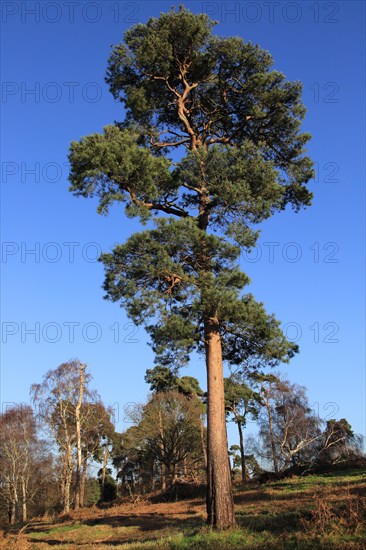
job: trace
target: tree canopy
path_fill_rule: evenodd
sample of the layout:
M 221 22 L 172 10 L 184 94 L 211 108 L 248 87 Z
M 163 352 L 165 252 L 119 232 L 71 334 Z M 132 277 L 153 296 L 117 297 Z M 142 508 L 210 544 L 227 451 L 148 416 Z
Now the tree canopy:
M 182 7 L 133 27 L 125 33 L 124 42 L 114 47 L 109 60 L 106 79 L 114 96 L 123 102 L 127 112 L 126 121 L 105 127 L 104 133 L 91 135 L 71 144 L 71 190 L 76 195 L 99 198 L 99 212 L 105 213 L 114 201 L 124 202 L 128 216 L 139 216 L 145 222 L 152 217 L 157 228 L 135 234 L 111 253 L 101 256 L 106 268 L 105 290 L 108 298 L 122 303 L 137 324 L 152 318 L 154 323 L 147 326 L 160 362 L 171 365 L 184 363 L 193 349 L 202 349 L 203 338 L 200 330 L 203 310 L 215 310 L 220 320 L 224 359 L 237 364 L 250 359 L 275 361 L 290 358 L 296 347 L 285 341 L 274 318 L 267 316 L 261 304 L 256 303 L 252 296 L 238 297 L 250 279 L 237 268 L 241 246 L 253 247 L 259 234 L 254 225 L 290 204 L 296 209 L 310 204 L 311 196 L 305 185 L 313 175 L 312 163 L 303 150 L 310 135 L 299 132 L 305 111 L 302 104 L 300 82 L 287 82 L 284 75 L 272 69 L 273 61 L 269 53 L 238 37 L 222 38 L 212 34 L 214 22 L 204 15 L 194 15 Z M 173 163 L 170 151 L 188 149 L 178 162 Z

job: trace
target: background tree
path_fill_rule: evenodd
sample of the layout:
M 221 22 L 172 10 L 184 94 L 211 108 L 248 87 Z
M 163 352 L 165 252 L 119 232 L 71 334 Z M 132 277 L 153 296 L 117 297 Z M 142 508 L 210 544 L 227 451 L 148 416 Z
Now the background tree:
M 63 513 L 69 513 L 71 498 L 71 488 L 73 472 L 76 465 L 76 488 L 75 503 L 78 508 L 80 500 L 81 458 L 81 406 L 84 398 L 96 399 L 95 395 L 88 387 L 91 378 L 90 374 L 85 372 L 85 366 L 78 360 L 73 360 L 47 372 L 41 384 L 33 384 L 31 388 L 32 398 L 37 407 L 39 418 L 45 422 L 57 444 L 62 456 L 62 464 L 61 493 L 63 501 Z M 74 451 L 76 448 L 77 461 L 75 461 Z
M 150 384 L 150 390 L 156 392 L 177 391 L 189 398 L 197 399 L 201 405 L 202 414 L 201 412 L 200 430 L 202 450 L 205 468 L 207 468 L 207 450 L 205 440 L 205 434 L 204 419 L 206 411 L 206 406 L 201 399 L 205 399 L 205 394 L 201 388 L 197 379 L 190 376 L 179 377 L 176 373 L 175 375 L 170 368 L 165 366 L 157 366 L 152 369 L 147 369 L 145 377 L 145 381 Z
M 259 413 L 262 403 L 259 393 L 250 388 L 248 384 L 244 383 L 240 375 L 232 374 L 229 378 L 225 378 L 225 403 L 227 414 L 232 414 L 235 423 L 237 424 L 239 436 L 239 447 L 240 455 L 241 475 L 242 481 L 246 481 L 247 477 L 243 430 L 246 426 L 247 422 L 250 417 L 254 420 L 258 418 Z
M 111 455 L 113 465 L 117 471 L 117 478 L 121 484 L 121 491 L 127 493 L 134 501 L 136 492 L 143 494 L 150 491 L 154 491 L 156 482 L 161 482 L 162 472 L 160 465 L 154 456 L 150 455 L 146 452 L 146 448 L 145 441 L 141 434 L 139 427 L 139 420 L 140 416 L 134 419 L 137 423 L 121 434 L 116 434 Z
M 240 475 L 241 478 L 241 462 L 240 449 L 239 445 L 234 444 L 230 446 L 229 451 L 229 458 L 232 458 L 232 466 L 231 471 L 233 480 L 234 479 Z
M 333 465 L 341 463 L 352 464 L 352 461 L 359 459 L 362 455 L 362 437 L 354 433 L 350 424 L 345 418 L 339 420 L 333 419 L 327 421 L 314 457 L 312 463 L 317 463 L 323 465 Z
M 272 374 L 264 375 L 261 373 L 256 373 L 254 377 L 260 385 L 260 395 L 264 408 L 260 417 L 260 437 L 262 438 L 263 446 L 266 450 L 264 454 L 264 458 L 268 459 L 269 455 L 272 461 L 275 474 L 279 473 L 279 458 L 275 439 L 273 413 L 275 394 L 277 389 L 281 383 L 279 377 Z M 263 457 L 263 453 L 259 452 L 257 448 L 257 453 Z
M 150 385 L 150 390 L 157 393 L 171 391 L 177 391 L 190 398 L 193 397 L 199 398 L 204 396 L 204 393 L 199 384 L 199 382 L 196 378 L 189 376 L 180 377 L 176 374 L 167 366 L 157 366 L 152 369 L 147 369 L 145 377 L 145 381 Z
M 145 381 L 150 384 L 150 389 L 156 393 L 172 391 L 178 389 L 178 376 L 174 374 L 167 366 L 157 366 L 152 369 L 147 369 L 145 377 Z M 161 447 L 161 454 L 164 453 L 163 443 L 164 439 L 164 428 L 161 409 L 158 412 L 158 419 L 160 435 L 159 438 L 159 443 Z M 161 490 L 165 492 L 166 486 L 166 466 L 164 461 L 160 461 L 161 473 Z
M 117 498 L 117 484 L 115 480 L 112 475 L 112 470 L 109 467 L 103 475 L 103 481 L 102 478 L 102 468 L 98 472 L 98 479 L 101 489 L 101 498 L 102 502 L 111 502 Z M 102 482 L 103 484 L 103 493 L 102 490 Z
M 301 101 L 301 84 L 285 81 L 284 75 L 271 68 L 273 61 L 269 53 L 237 37 L 223 38 L 211 34 L 214 23 L 205 15 L 194 15 L 182 7 L 133 27 L 124 34 L 124 42 L 114 47 L 108 63 L 107 82 L 114 97 L 122 101 L 126 109 L 126 121 L 105 128 L 104 133 L 91 135 L 71 144 L 71 190 L 75 195 L 100 198 L 99 213 L 105 213 L 114 201 L 125 203 L 127 216 L 139 216 L 143 223 L 155 215 L 155 228 L 134 235 L 102 258 L 106 268 L 105 290 L 109 299 L 121 302 L 135 323 L 146 323 L 159 364 L 174 366 L 186 362 L 193 349 L 202 352 L 206 357 L 208 400 L 208 489 L 207 507 L 209 523 L 218 528 L 232 527 L 235 523 L 227 449 L 222 362 L 266 365 L 289 359 L 295 350 L 285 339 L 276 320 L 249 296 L 242 296 L 242 290 L 249 280 L 238 268 L 240 247 L 253 247 L 259 234 L 253 226 L 290 204 L 296 210 L 310 203 L 311 195 L 304 185 L 313 177 L 312 162 L 303 152 L 310 135 L 299 132 L 305 111 Z M 177 148 L 186 154 L 173 167 L 169 152 Z
M 275 433 L 278 445 L 280 455 L 285 467 L 290 465 L 295 466 L 299 464 L 307 462 L 312 455 L 314 446 L 320 437 L 321 431 L 321 421 L 311 408 L 308 399 L 305 388 L 296 384 L 291 384 L 287 382 L 286 385 L 282 385 L 282 390 L 277 396 L 275 408 Z
M 204 424 L 207 413 L 207 393 L 202 390 L 197 379 L 190 376 L 185 376 L 178 378 L 177 387 L 178 392 L 191 399 L 198 401 L 201 412 L 199 425 L 203 460 L 205 469 L 207 470 L 207 446 L 206 441 L 207 431 Z
M 146 438 L 147 451 L 157 458 L 164 465 L 167 472 L 170 486 L 175 483 L 180 469 L 181 474 L 187 474 L 187 460 L 189 456 L 193 459 L 193 464 L 201 459 L 200 430 L 200 423 L 201 407 L 197 401 L 184 396 L 176 392 L 167 392 L 163 394 L 157 394 L 149 401 L 144 410 L 140 427 Z M 161 421 L 162 431 L 159 425 Z
M 173 373 L 171 369 L 165 366 L 157 366 L 152 369 L 146 369 L 145 381 L 150 385 L 150 391 L 158 393 L 159 392 L 165 392 L 169 391 L 176 390 L 178 385 L 178 376 Z
M 41 440 L 38 444 L 38 448 L 36 460 L 32 465 L 31 476 L 31 489 L 33 495 L 29 504 L 29 517 L 50 515 L 48 516 L 52 516 L 59 513 L 62 509 L 60 501 L 60 478 L 62 469 L 62 465 L 60 461 L 60 457 L 53 452 L 53 448 L 49 441 L 45 440 Z
M 171 488 L 178 479 L 197 479 L 197 474 L 202 468 L 202 454 L 200 433 L 201 411 L 201 405 L 199 401 L 188 397 L 176 391 L 153 393 L 146 405 L 139 405 L 129 412 L 130 420 L 134 423 L 128 430 L 116 438 L 116 443 L 113 450 L 113 463 L 118 471 L 118 477 L 131 496 L 137 491 L 154 490 L 156 480 L 160 483 L 162 489 Z
M 86 365 L 79 363 L 78 372 L 79 379 L 78 384 L 78 392 L 77 401 L 75 407 L 75 415 L 76 437 L 76 465 L 75 488 L 75 502 L 74 506 L 75 510 L 78 510 L 80 506 L 82 486 L 82 454 L 81 431 L 81 411 L 82 407 L 86 381 L 85 378 L 85 373 Z
M 87 477 L 85 484 L 85 490 L 84 501 L 88 506 L 92 506 L 98 503 L 101 499 L 101 489 L 100 485 L 99 480 L 93 477 Z
M 40 485 L 34 483 L 37 471 L 40 466 L 45 467 L 47 457 L 45 446 L 43 441 L 38 438 L 36 419 L 30 406 L 20 405 L 8 409 L 0 415 L 0 492 L 2 507 L 6 509 L 8 513 L 9 522 L 12 526 L 16 520 L 26 521 L 28 517 L 29 506 L 36 494 L 40 494 Z M 45 479 L 47 478 L 45 468 Z
M 275 377 L 266 380 L 262 380 L 261 393 L 264 405 L 264 410 L 260 417 L 260 428 L 259 435 L 262 445 L 262 456 L 267 459 L 272 458 L 275 473 L 290 466 L 296 466 L 307 463 L 313 455 L 322 437 L 321 433 L 321 420 L 310 407 L 305 387 L 293 384 L 284 379 Z
M 81 443 L 82 465 L 82 471 L 80 487 L 80 506 L 84 505 L 84 495 L 87 478 L 87 472 L 88 464 L 91 459 L 102 463 L 101 486 L 101 497 L 103 501 L 104 482 L 107 466 L 109 456 L 115 435 L 115 427 L 112 421 L 112 410 L 106 407 L 101 401 L 97 401 L 84 403 L 81 410 Z

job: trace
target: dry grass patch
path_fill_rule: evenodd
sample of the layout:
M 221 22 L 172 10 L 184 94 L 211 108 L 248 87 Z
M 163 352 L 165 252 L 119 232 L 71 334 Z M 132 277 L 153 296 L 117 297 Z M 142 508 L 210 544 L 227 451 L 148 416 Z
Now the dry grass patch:
M 129 500 L 104 508 L 89 508 L 54 519 L 46 518 L 34 520 L 18 537 L 14 531 L 0 536 L 0 547 L 21 550 L 72 550 L 78 548 L 101 550 L 177 550 L 207 549 L 214 550 L 238 549 L 265 550 L 320 549 L 338 550 L 366 548 L 366 507 L 364 500 L 366 493 L 366 474 L 359 471 L 355 473 L 348 472 L 329 476 L 312 476 L 256 486 L 235 487 L 235 498 L 238 529 L 223 533 L 211 533 L 205 525 L 205 504 L 202 498 L 170 502 L 152 502 L 146 499 L 133 503 Z

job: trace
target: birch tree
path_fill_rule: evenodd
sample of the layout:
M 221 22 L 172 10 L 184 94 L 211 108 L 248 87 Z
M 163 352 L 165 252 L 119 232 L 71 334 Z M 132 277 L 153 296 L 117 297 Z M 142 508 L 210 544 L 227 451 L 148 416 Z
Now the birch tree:
M 40 416 L 48 427 L 55 441 L 62 456 L 62 474 L 60 482 L 60 488 L 63 504 L 63 513 L 69 513 L 72 497 L 71 488 L 74 469 L 76 469 L 76 491 L 74 500 L 75 508 L 79 508 L 80 498 L 80 485 L 82 460 L 81 451 L 81 420 L 80 413 L 84 395 L 87 391 L 91 395 L 87 387 L 91 377 L 85 370 L 85 366 L 78 359 L 62 364 L 55 369 L 47 372 L 41 384 L 33 384 L 31 388 L 31 394 Z M 74 451 L 76 448 L 76 461 Z

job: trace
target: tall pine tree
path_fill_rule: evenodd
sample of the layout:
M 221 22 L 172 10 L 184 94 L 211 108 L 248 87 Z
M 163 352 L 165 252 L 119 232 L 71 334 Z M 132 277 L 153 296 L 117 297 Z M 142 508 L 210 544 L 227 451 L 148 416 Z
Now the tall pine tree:
M 205 15 L 195 15 L 182 7 L 132 27 L 125 33 L 123 42 L 114 47 L 109 60 L 106 80 L 114 97 L 122 102 L 126 110 L 125 121 L 104 127 L 104 133 L 91 135 L 71 144 L 71 190 L 76 196 L 99 197 L 99 212 L 105 214 L 114 201 L 125 203 L 126 214 L 150 223 L 149 229 L 133 235 L 110 253 L 102 256 L 106 271 L 104 287 L 108 299 L 121 303 L 135 323 L 146 325 L 159 364 L 177 368 L 187 361 L 192 351 L 202 352 L 206 358 L 208 393 L 208 522 L 217 529 L 228 528 L 235 524 L 228 457 L 224 398 L 223 361 L 259 368 L 288 360 L 296 350 L 284 337 L 276 320 L 250 295 L 243 295 L 243 289 L 250 279 L 238 269 L 240 249 L 254 246 L 258 237 L 255 225 L 291 204 L 295 210 L 310 204 L 311 195 L 304 185 L 313 177 L 312 163 L 303 150 L 310 135 L 301 132 L 300 127 L 305 111 L 301 101 L 301 83 L 286 81 L 283 74 L 271 69 L 273 61 L 269 53 L 239 37 L 221 38 L 212 33 L 214 23 Z

